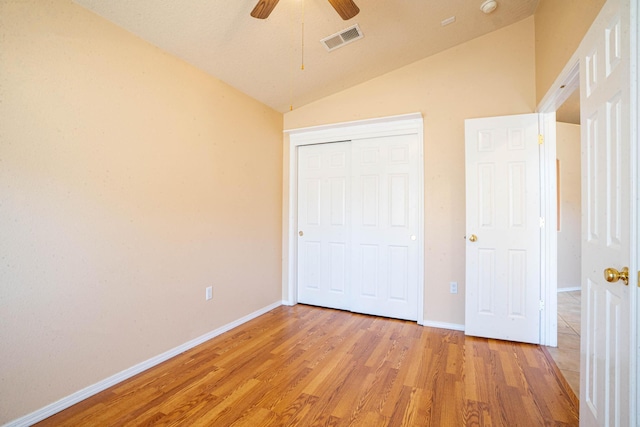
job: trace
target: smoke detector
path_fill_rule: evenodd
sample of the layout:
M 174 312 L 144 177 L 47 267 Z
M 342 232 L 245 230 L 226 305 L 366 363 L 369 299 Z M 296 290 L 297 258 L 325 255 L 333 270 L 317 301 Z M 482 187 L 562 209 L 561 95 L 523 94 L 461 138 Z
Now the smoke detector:
M 486 0 L 481 4 L 480 9 L 483 13 L 488 14 L 492 13 L 497 7 L 498 5 L 496 1 L 494 0 Z

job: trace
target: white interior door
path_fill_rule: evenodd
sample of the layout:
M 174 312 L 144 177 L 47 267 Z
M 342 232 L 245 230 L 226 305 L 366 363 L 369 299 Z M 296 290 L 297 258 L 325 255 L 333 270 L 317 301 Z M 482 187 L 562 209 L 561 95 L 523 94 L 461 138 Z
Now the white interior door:
M 630 95 L 630 5 L 628 0 L 608 0 L 579 48 L 581 81 L 582 163 L 583 194 L 582 255 L 582 311 L 580 413 L 581 426 L 625 426 L 634 423 L 630 403 L 631 350 L 629 344 L 632 334 L 630 315 L 632 288 L 621 280 L 609 283 L 605 280 L 604 270 L 610 267 L 620 272 L 631 264 L 632 237 L 631 233 L 632 163 L 630 134 L 631 124 Z M 635 287 L 637 279 L 630 273 L 630 285 Z
M 340 309 L 350 309 L 347 285 L 350 252 L 349 233 L 350 210 L 347 204 L 350 199 L 351 144 L 347 142 L 301 146 L 298 151 L 298 223 L 300 228 L 298 246 L 298 302 Z
M 540 343 L 540 226 L 540 200 L 538 122 L 537 114 L 521 115 L 465 120 L 466 212 L 466 280 L 465 333 L 469 335 L 523 342 Z
M 418 208 L 417 185 L 419 155 L 417 134 L 405 135 L 364 139 L 353 141 L 353 195 L 352 245 L 353 249 L 352 288 L 352 311 L 417 321 L 418 269 Z
M 301 146 L 298 150 L 298 302 L 408 320 L 418 320 L 419 245 L 418 225 L 418 148 L 419 141 L 416 134 L 361 139 L 345 142 Z

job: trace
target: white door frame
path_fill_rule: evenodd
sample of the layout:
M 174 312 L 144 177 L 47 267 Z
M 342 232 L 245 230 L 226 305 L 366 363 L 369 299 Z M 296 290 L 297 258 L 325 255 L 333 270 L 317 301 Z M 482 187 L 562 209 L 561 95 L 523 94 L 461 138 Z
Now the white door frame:
M 633 68 L 631 79 L 631 110 L 636 113 L 631 117 L 635 117 L 635 123 L 632 124 L 630 137 L 637 142 L 631 146 L 631 155 L 635 156 L 636 162 L 632 164 L 631 173 L 636 177 L 633 184 L 635 187 L 634 191 L 638 198 L 635 208 L 635 218 L 631 218 L 632 227 L 636 226 L 634 231 L 637 241 L 640 245 L 640 146 L 640 121 L 637 117 L 640 112 L 640 69 L 640 60 L 638 51 L 640 47 L 640 0 L 631 3 L 631 13 L 632 17 L 631 26 L 632 36 L 632 41 L 635 37 L 635 48 L 632 46 L 631 50 L 632 54 L 631 63 Z M 638 289 L 636 289 L 636 295 L 635 308 L 632 312 L 632 321 L 634 314 L 636 319 L 636 332 L 635 343 L 631 342 L 631 348 L 635 348 L 636 356 L 636 363 L 632 378 L 636 379 L 635 400 L 635 411 L 640 410 L 640 315 L 639 311 L 640 309 L 640 248 L 632 248 L 632 252 L 631 257 L 635 257 L 637 273 Z M 636 419 L 636 423 L 640 422 L 640 415 Z M 631 274 L 637 274 L 633 269 Z M 633 400 L 633 395 L 629 397 Z
M 418 257 L 419 261 L 418 272 L 418 324 L 424 325 L 424 164 L 424 136 L 422 113 L 412 113 L 403 115 L 295 129 L 283 131 L 289 137 L 288 154 L 285 150 L 285 165 L 288 157 L 288 176 L 284 177 L 283 197 L 288 197 L 287 211 L 285 219 L 286 229 L 286 239 L 283 243 L 283 303 L 289 305 L 295 305 L 297 301 L 297 237 L 298 233 L 297 210 L 297 147 L 304 145 L 347 141 L 355 139 L 408 134 L 416 134 L 419 140 L 418 191 Z
M 541 299 L 546 302 L 541 325 L 541 344 L 551 346 L 557 346 L 557 262 L 558 255 L 557 246 L 557 201 L 556 150 L 557 146 L 556 135 L 556 111 L 569 97 L 575 90 L 579 90 L 579 58 L 576 56 L 571 59 L 549 91 L 538 106 L 539 118 L 539 129 L 543 139 L 541 154 L 541 214 L 545 219 L 545 226 L 541 235 L 541 266 L 542 272 Z
M 635 123 L 632 122 L 630 134 L 631 142 L 631 156 L 637 160 L 632 163 L 630 172 L 635 178 L 632 183 L 633 191 L 637 198 L 636 204 L 631 203 L 634 208 L 631 220 L 632 232 L 636 237 L 636 243 L 640 246 L 640 124 L 638 117 L 640 113 L 640 59 L 638 50 L 640 49 L 640 0 L 631 1 L 631 56 L 630 60 L 631 68 L 631 116 Z M 631 403 L 630 408 L 636 412 L 640 410 L 640 293 L 640 248 L 636 247 L 631 250 L 632 263 L 635 259 L 635 269 L 631 266 L 631 274 L 636 274 L 637 285 L 635 305 L 631 313 L 631 323 L 635 315 L 636 332 L 635 341 L 630 342 L 630 347 L 635 351 L 636 359 L 636 364 L 630 368 L 637 387 L 631 391 L 636 394 L 629 397 L 632 403 L 635 396 L 635 407 Z M 636 424 L 640 423 L 640 415 L 636 415 Z

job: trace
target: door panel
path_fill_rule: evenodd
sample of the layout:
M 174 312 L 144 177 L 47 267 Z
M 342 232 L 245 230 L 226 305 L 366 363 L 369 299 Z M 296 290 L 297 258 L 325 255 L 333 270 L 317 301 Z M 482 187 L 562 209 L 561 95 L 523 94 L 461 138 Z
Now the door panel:
M 346 203 L 349 199 L 349 173 L 350 151 L 346 144 L 324 144 L 299 147 L 299 167 L 298 221 L 300 230 L 303 234 L 298 242 L 298 298 L 299 302 L 341 309 L 348 309 L 347 282 L 350 252 L 348 239 L 349 227 L 349 214 Z
M 526 251 L 522 250 L 516 250 L 512 249 L 508 251 L 509 257 L 508 263 L 509 267 L 508 288 L 508 316 L 512 318 L 525 317 L 527 313 L 526 299 L 527 293 L 527 274 L 526 276 L 527 267 L 526 263 L 527 255 Z
M 466 288 L 465 333 L 470 335 L 533 343 L 539 343 L 540 311 L 540 208 L 539 153 L 537 125 L 538 117 L 534 114 L 467 120 L 465 124 L 466 136 L 466 185 L 467 237 L 474 235 L 474 241 L 467 239 L 466 262 Z
M 418 269 L 418 242 L 416 234 L 418 229 L 418 206 L 417 187 L 418 165 L 418 137 L 414 135 L 395 136 L 364 139 L 353 141 L 353 211 L 352 236 L 354 267 L 352 275 L 352 311 L 417 321 Z
M 583 210 L 585 217 L 583 224 L 582 259 L 583 304 L 582 309 L 583 338 L 581 344 L 581 424 L 588 426 L 624 426 L 633 423 L 629 399 L 630 391 L 631 360 L 629 342 L 632 331 L 630 314 L 632 295 L 631 286 L 635 286 L 635 278 L 631 275 L 629 287 L 621 281 L 607 283 L 602 272 L 610 267 L 620 270 L 631 265 L 631 177 L 630 48 L 630 6 L 627 0 L 608 0 L 580 46 L 579 53 L 581 65 L 581 102 L 583 153 L 582 163 L 583 183 Z

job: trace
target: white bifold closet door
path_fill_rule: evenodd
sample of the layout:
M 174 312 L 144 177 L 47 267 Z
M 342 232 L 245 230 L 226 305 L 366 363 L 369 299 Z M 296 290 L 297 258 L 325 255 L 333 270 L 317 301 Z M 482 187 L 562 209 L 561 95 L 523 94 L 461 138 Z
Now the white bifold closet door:
M 362 139 L 344 142 L 302 146 L 298 148 L 298 226 L 299 230 L 298 253 L 298 302 L 408 320 L 417 320 L 418 270 L 418 163 L 419 159 L 417 134 Z

